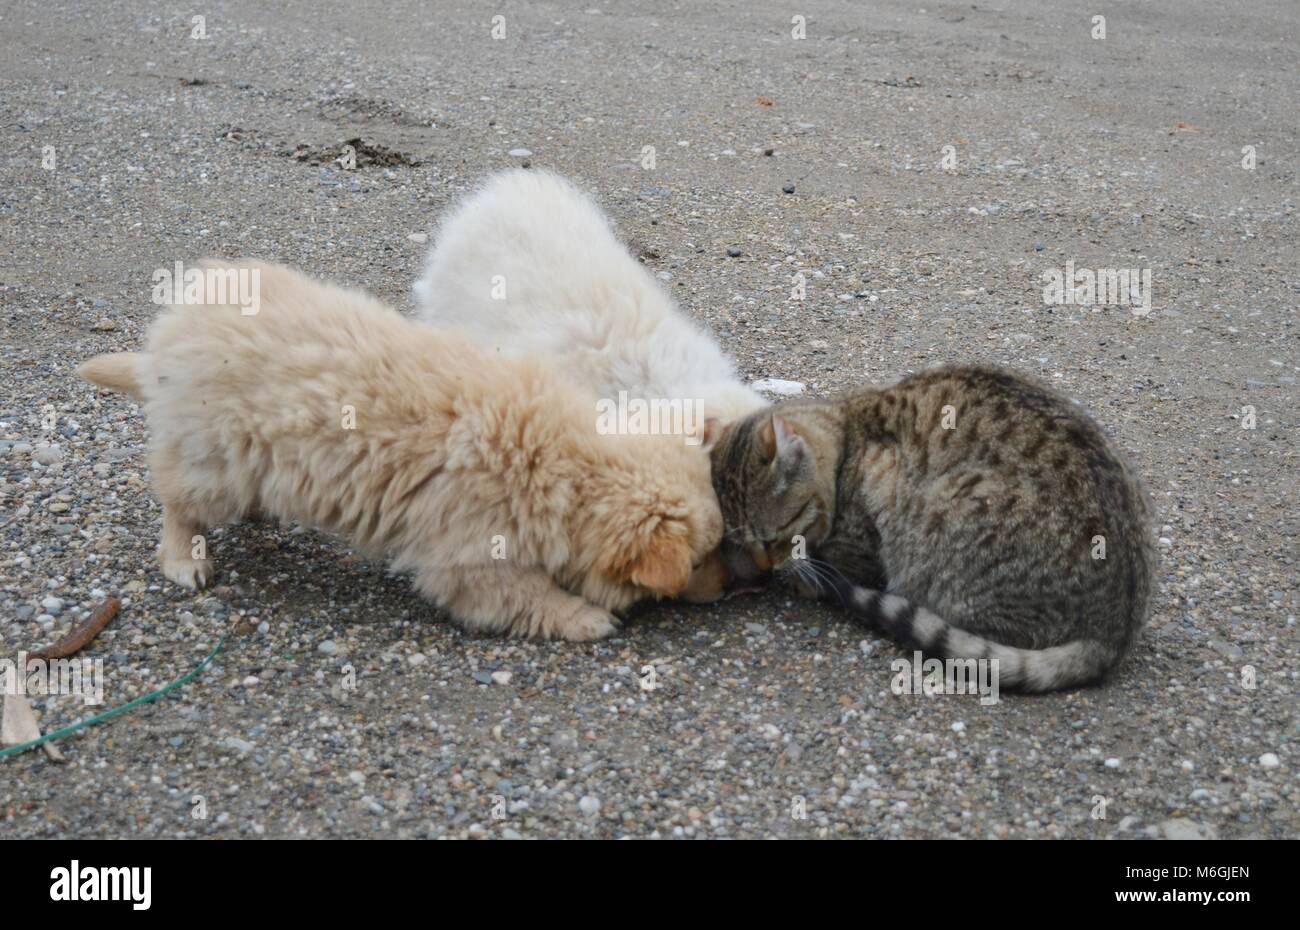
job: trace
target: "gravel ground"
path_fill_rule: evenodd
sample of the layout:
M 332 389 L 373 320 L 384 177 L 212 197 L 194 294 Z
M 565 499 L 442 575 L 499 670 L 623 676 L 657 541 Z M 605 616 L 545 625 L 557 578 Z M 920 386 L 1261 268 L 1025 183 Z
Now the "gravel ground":
M 106 705 L 114 706 L 188 672 L 227 629 L 232 638 L 204 676 L 157 702 L 62 741 L 63 765 L 36 751 L 0 761 L 0 836 L 606 837 L 1293 837 L 1297 835 L 1296 193 L 1297 7 L 1293 2 L 1104 4 L 1106 38 L 1067 0 L 1014 4 L 725 2 L 660 8 L 627 0 L 501 4 L 506 37 L 494 41 L 491 3 L 204 3 L 206 38 L 193 38 L 192 13 L 138 2 L 14 2 L 0 10 L 0 331 L 0 658 L 49 642 L 110 592 L 127 606 L 85 654 L 104 661 Z M 138 347 L 152 315 L 151 273 L 206 254 L 273 259 L 376 292 L 406 310 L 435 216 L 486 172 L 524 161 L 568 173 L 598 194 L 637 253 L 738 359 L 746 377 L 796 379 L 818 394 L 955 360 L 1007 363 L 1053 383 L 1088 406 L 1139 465 L 1154 499 L 1162 555 L 1153 620 L 1131 658 L 1105 687 L 1037 698 L 893 695 L 890 663 L 902 650 L 781 589 L 704 608 L 657 604 L 599 645 L 521 643 L 466 636 L 389 574 L 319 533 L 253 524 L 214 533 L 219 588 L 197 597 L 163 582 L 153 559 L 161 512 L 147 485 L 145 424 L 133 404 L 75 381 L 72 366 L 92 353 Z M 1042 272 L 1075 266 L 1151 268 L 1152 310 L 1044 304 Z M 76 696 L 35 700 L 45 730 L 85 714 Z M 789 300 L 794 273 L 806 275 L 806 300 Z M 357 169 L 331 162 L 352 139 Z M 637 675 L 652 664 L 660 687 L 642 691 Z M 790 36 L 797 13 L 807 16 L 805 39 Z

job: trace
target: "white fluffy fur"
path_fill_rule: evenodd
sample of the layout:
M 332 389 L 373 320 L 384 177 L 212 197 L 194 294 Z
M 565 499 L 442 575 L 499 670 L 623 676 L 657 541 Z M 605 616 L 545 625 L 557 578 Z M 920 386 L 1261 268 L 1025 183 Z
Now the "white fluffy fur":
M 686 445 L 679 436 L 597 435 L 594 397 L 534 358 L 504 358 L 486 352 L 460 333 L 421 326 L 359 292 L 321 284 L 285 268 L 247 263 L 261 275 L 261 312 L 244 316 L 237 305 L 181 306 L 164 313 L 151 328 L 147 352 L 97 356 L 80 367 L 82 377 L 141 400 L 151 431 L 151 479 L 165 509 L 160 561 L 169 580 L 199 588 L 213 576 L 210 557 L 194 543 L 211 525 L 259 515 L 299 521 L 343 534 L 355 545 L 413 574 L 417 589 L 446 607 L 467 626 L 533 636 L 589 639 L 605 635 L 616 626 L 611 612 L 653 594 L 715 596 L 721 591 L 721 565 L 708 563 L 723 530 L 704 447 Z
M 421 318 L 432 325 L 462 327 L 483 345 L 506 352 L 520 351 L 541 355 L 571 377 L 612 401 L 622 389 L 633 398 L 702 401 L 703 416 L 728 423 L 764 405 L 765 400 L 737 380 L 733 365 L 710 335 L 692 322 L 618 240 L 607 217 L 592 200 L 565 179 L 551 173 L 518 169 L 497 174 L 449 215 L 442 224 L 422 278 L 415 287 Z M 504 281 L 505 300 L 493 298 L 493 287 Z

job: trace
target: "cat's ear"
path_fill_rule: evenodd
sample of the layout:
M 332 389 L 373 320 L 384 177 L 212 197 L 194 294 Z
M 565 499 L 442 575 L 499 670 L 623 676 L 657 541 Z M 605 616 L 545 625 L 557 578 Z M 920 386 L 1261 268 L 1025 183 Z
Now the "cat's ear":
M 758 441 L 763 452 L 765 460 L 773 463 L 774 467 L 786 471 L 795 469 L 806 459 L 809 450 L 806 441 L 794 429 L 788 420 L 776 414 L 772 414 L 768 420 L 758 431 Z

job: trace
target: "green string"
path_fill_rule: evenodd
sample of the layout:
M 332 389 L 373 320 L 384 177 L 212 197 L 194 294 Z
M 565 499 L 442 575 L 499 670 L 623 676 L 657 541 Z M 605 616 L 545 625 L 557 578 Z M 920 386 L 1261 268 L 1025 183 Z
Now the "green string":
M 162 688 L 136 698 L 125 704 L 58 730 L 53 731 L 31 741 L 0 750 L 0 758 L 20 753 L 122 714 L 142 704 L 151 702 L 189 682 L 204 670 L 216 655 L 226 641 L 227 635 L 223 635 L 207 656 L 193 669 L 185 675 Z

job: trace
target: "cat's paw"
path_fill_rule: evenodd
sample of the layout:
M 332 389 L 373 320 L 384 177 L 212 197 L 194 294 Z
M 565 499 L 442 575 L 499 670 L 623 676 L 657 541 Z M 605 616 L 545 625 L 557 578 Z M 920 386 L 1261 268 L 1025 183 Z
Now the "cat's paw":
M 160 560 L 162 572 L 172 582 L 191 590 L 201 590 L 207 587 L 215 574 L 211 559 L 193 559 L 187 552 L 184 556 L 171 557 L 163 556 Z

